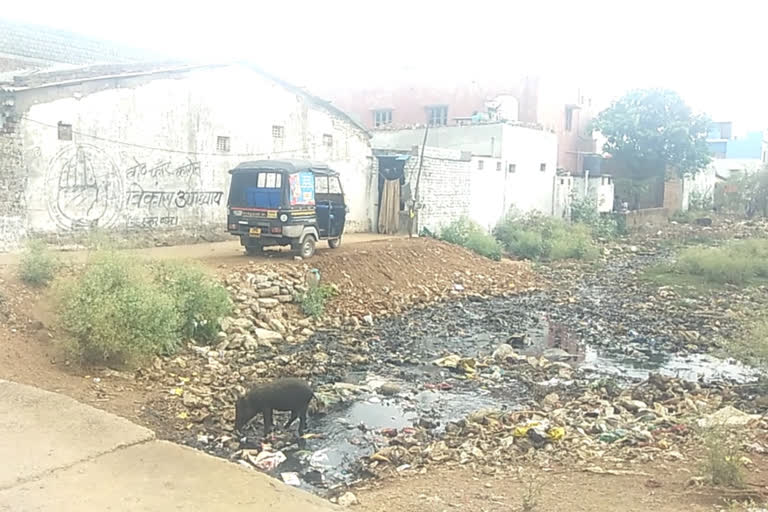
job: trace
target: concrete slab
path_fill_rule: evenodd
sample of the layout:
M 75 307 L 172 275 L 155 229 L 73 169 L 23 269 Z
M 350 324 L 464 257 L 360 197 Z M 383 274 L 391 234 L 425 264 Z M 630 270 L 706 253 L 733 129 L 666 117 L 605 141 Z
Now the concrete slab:
M 0 512 L 101 512 L 105 511 L 180 512 L 191 511 L 220 512 L 260 511 L 283 512 L 331 512 L 339 509 L 326 501 L 288 486 L 254 470 L 249 470 L 232 463 L 189 448 L 162 441 L 152 441 L 116 451 L 0 492 Z
M 80 403 L 67 397 L 28 386 L 0 380 L 0 462 L 0 490 L 15 484 L 108 452 L 123 447 L 154 439 L 154 433 L 119 417 Z

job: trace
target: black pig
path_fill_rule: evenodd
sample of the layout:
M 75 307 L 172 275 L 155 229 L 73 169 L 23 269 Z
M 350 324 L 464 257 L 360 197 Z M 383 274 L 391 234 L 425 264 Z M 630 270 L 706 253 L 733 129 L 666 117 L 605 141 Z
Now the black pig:
M 309 403 L 314 396 L 313 391 L 307 383 L 299 379 L 287 378 L 255 386 L 243 397 L 238 399 L 236 403 L 236 409 L 235 428 L 239 431 L 253 419 L 259 412 L 263 413 L 265 435 L 269 434 L 273 426 L 272 410 L 285 411 L 291 411 L 291 416 L 284 428 L 288 428 L 298 417 L 299 421 L 299 436 L 303 435 L 306 427 L 306 417 Z

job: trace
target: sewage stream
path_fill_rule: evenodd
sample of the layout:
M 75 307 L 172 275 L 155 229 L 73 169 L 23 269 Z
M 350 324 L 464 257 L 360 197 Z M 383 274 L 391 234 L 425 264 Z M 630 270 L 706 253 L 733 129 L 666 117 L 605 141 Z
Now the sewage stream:
M 398 318 L 388 319 L 359 335 L 371 348 L 370 360 L 365 370 L 345 377 L 347 381 L 362 385 L 363 392 L 353 401 L 335 406 L 322 417 L 310 418 L 310 432 L 320 435 L 301 446 L 293 445 L 282 450 L 288 459 L 270 473 L 279 478 L 285 473 L 293 473 L 294 483 L 319 494 L 359 478 L 359 460 L 386 445 L 394 431 L 425 422 L 438 433 L 445 424 L 484 408 L 507 409 L 525 408 L 525 403 L 531 398 L 527 387 L 513 371 L 493 366 L 479 369 L 478 379 L 464 379 L 458 374 L 432 364 L 435 359 L 450 353 L 479 358 L 487 357 L 502 343 L 511 344 L 520 354 L 565 361 L 589 374 L 581 380 L 609 377 L 625 383 L 646 379 L 651 371 L 694 381 L 749 381 L 757 375 L 752 369 L 732 361 L 724 361 L 706 354 L 672 353 L 665 351 L 664 337 L 641 328 L 615 330 L 605 317 L 563 321 L 567 315 L 553 307 L 543 311 L 531 309 L 531 297 L 447 303 L 416 311 Z M 383 396 L 375 392 L 374 380 L 395 384 L 401 390 L 394 396 Z M 318 333 L 314 342 L 332 348 L 338 333 Z
M 646 379 L 652 371 L 692 381 L 748 382 L 758 376 L 753 369 L 691 349 L 691 345 L 677 337 L 681 331 L 701 331 L 703 337 L 712 332 L 707 312 L 688 315 L 663 314 L 645 305 L 655 300 L 649 292 L 633 288 L 632 276 L 645 261 L 640 256 L 631 261 L 621 261 L 572 280 L 554 275 L 554 282 L 568 282 L 566 287 L 502 298 L 466 298 L 411 311 L 399 317 L 376 319 L 374 326 L 354 333 L 328 331 L 316 333 L 308 346 L 321 346 L 334 358 L 350 357 L 354 347 L 365 346 L 366 362 L 357 366 L 352 374 L 328 376 L 329 381 L 341 380 L 362 386 L 363 391 L 351 401 L 334 406 L 323 416 L 310 418 L 309 431 L 316 435 L 301 446 L 294 444 L 281 448 L 287 459 L 270 473 L 321 495 L 360 477 L 359 460 L 386 445 L 394 429 L 406 429 L 416 424 L 427 425 L 436 433 L 448 423 L 482 408 L 511 409 L 525 408 L 532 400 L 529 383 L 513 369 L 498 366 L 480 367 L 474 380 L 432 364 L 437 359 L 453 353 L 466 358 L 486 359 L 502 344 L 509 344 L 520 354 L 566 362 L 575 367 L 581 384 L 610 376 L 621 385 Z M 377 380 L 396 385 L 399 391 L 388 397 L 377 393 L 370 383 Z M 257 446 L 261 439 L 254 428 L 245 446 Z

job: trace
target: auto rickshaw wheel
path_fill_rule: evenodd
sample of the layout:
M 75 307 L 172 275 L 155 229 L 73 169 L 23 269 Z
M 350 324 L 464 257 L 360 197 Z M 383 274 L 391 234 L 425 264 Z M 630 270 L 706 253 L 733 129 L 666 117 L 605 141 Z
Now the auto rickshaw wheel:
M 331 249 L 335 249 L 339 247 L 341 244 L 341 236 L 337 237 L 339 238 L 332 239 L 328 239 L 328 245 Z
M 260 255 L 264 252 L 264 248 L 262 244 L 252 244 L 250 245 L 246 245 L 245 248 L 246 254 L 255 256 L 256 255 Z
M 315 253 L 316 243 L 314 237 L 308 234 L 301 243 L 298 249 L 299 254 L 303 259 L 307 259 L 312 257 Z

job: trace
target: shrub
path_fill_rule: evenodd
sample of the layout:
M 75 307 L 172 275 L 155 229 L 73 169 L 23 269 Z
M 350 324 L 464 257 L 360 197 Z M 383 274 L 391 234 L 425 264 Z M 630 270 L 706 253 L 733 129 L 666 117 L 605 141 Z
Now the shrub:
M 714 202 L 714 207 L 719 210 L 746 216 L 751 218 L 757 216 L 768 217 L 768 168 L 752 172 L 746 171 L 733 172 L 726 182 L 715 187 Z
M 332 286 L 326 285 L 318 285 L 314 286 L 310 286 L 307 291 L 299 295 L 298 299 L 301 310 L 307 315 L 318 317 L 322 315 L 325 311 L 325 307 L 328 299 L 335 295 L 336 291 Z
M 501 259 L 502 253 L 502 247 L 494 237 L 490 235 L 478 224 L 465 217 L 462 217 L 457 220 L 442 228 L 440 234 L 440 239 L 449 243 L 462 246 L 478 254 L 497 261 Z
M 212 342 L 219 331 L 219 322 L 221 318 L 228 315 L 233 308 L 227 290 L 209 277 L 203 269 L 194 264 L 177 262 L 162 262 L 155 264 L 155 278 L 164 290 L 174 301 L 181 320 L 180 335 L 184 338 L 206 343 Z
M 470 235 L 468 239 L 465 247 L 477 254 L 496 261 L 500 261 L 503 253 L 501 244 L 492 236 L 483 232 L 475 232 Z
M 613 238 L 619 234 L 619 227 L 617 221 L 613 216 L 601 214 L 598 210 L 598 206 L 595 200 L 591 197 L 579 198 L 574 197 L 571 202 L 571 221 L 577 223 L 587 225 L 590 229 L 594 238 Z
M 679 256 L 676 262 L 669 268 L 669 272 L 691 277 L 699 278 L 708 283 L 742 285 L 758 279 L 768 279 L 768 240 L 746 240 L 733 243 L 723 247 L 711 248 L 692 248 L 684 250 Z
M 745 484 L 744 473 L 737 443 L 730 437 L 726 428 L 722 426 L 714 426 L 703 432 L 705 453 L 701 468 L 703 474 L 713 485 L 737 488 L 743 488 Z
M 521 258 L 536 260 L 580 259 L 587 260 L 595 259 L 598 255 L 598 250 L 593 242 L 589 228 L 581 224 L 571 224 L 561 219 L 543 216 L 538 214 L 531 214 L 521 217 L 511 214 L 504 219 L 494 230 L 495 235 L 509 252 Z
M 46 286 L 54 277 L 57 265 L 56 259 L 47 248 L 43 241 L 33 240 L 28 243 L 26 248 L 21 256 L 20 263 L 19 276 L 22 281 L 33 286 Z
M 87 363 L 113 362 L 130 364 L 160 353 L 168 354 L 176 350 L 180 341 L 179 335 L 180 317 L 174 301 L 153 278 L 149 266 L 143 265 L 134 259 L 114 253 L 98 254 L 82 275 L 63 290 L 60 302 L 60 318 L 63 326 L 70 335 L 73 351 Z
M 711 193 L 704 192 L 704 193 L 694 190 L 689 194 L 688 205 L 689 210 L 697 212 L 703 212 L 711 210 L 714 206 L 713 197 Z

